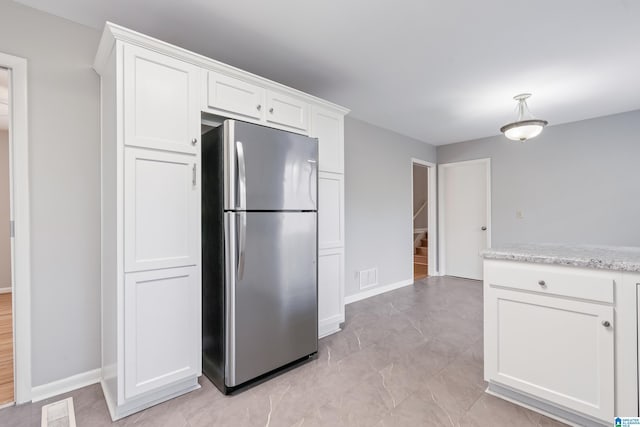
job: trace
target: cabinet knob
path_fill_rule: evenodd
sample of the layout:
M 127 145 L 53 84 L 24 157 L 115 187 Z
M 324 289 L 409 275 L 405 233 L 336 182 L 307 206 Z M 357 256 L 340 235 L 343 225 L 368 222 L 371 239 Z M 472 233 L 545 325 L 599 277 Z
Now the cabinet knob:
M 546 282 L 543 280 L 539 280 L 538 283 L 541 287 L 545 287 L 546 286 Z
M 256 108 L 257 108 L 258 112 L 259 111 L 263 108 L 262 107 L 259 103 Z
M 269 113 L 273 114 L 274 110 L 274 108 L 270 108 L 269 111 Z
M 194 147 L 196 145 L 198 141 L 197 138 L 193 138 L 191 142 Z
M 611 324 L 610 322 L 605 320 L 606 321 L 602 321 L 602 325 L 606 328 L 608 328 L 612 325 Z
M 482 226 L 481 229 L 482 231 L 486 231 L 487 229 L 487 227 L 486 226 Z

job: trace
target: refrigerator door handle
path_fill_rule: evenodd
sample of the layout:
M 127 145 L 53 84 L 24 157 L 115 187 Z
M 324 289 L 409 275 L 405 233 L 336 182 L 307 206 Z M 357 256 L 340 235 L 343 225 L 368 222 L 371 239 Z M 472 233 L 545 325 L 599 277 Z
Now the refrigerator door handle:
M 246 210 L 246 180 L 245 159 L 243 145 L 241 141 L 236 141 L 237 164 L 238 170 L 238 179 L 237 184 L 238 194 L 237 196 L 238 198 L 236 202 L 238 210 Z
M 244 270 L 245 259 L 246 239 L 246 225 L 247 219 L 246 212 L 236 212 L 238 239 L 238 252 L 237 265 L 236 276 L 239 281 L 243 278 Z

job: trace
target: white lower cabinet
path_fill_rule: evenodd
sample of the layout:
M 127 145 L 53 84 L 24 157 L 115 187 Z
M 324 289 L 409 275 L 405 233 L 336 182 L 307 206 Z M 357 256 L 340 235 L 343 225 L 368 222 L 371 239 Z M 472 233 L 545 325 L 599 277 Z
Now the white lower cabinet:
M 319 328 L 319 337 L 326 336 L 340 330 L 340 324 L 344 322 L 344 251 L 341 247 L 336 249 L 320 250 L 318 261 L 318 306 Z
M 609 424 L 614 416 L 637 416 L 637 408 L 630 413 L 625 399 L 615 399 L 620 390 L 621 378 L 637 372 L 637 368 L 619 365 L 624 359 L 618 351 L 629 346 L 620 347 L 620 342 L 637 339 L 636 335 L 621 338 L 620 331 L 627 335 L 628 306 L 612 298 L 614 294 L 621 296 L 623 288 L 622 275 L 617 272 L 496 260 L 484 260 L 484 322 L 485 380 L 489 382 L 489 392 L 557 416 L 570 423 L 581 425 L 596 425 Z M 632 385 L 623 390 L 637 395 Z
M 200 292 L 199 267 L 189 267 L 133 273 L 125 275 L 124 346 L 125 398 L 129 399 L 143 393 L 158 389 L 173 383 L 199 375 L 201 368 L 200 345 L 201 334 L 200 317 Z
M 613 307 L 605 305 L 494 288 L 491 292 L 491 305 L 487 307 L 487 374 L 491 380 L 599 419 L 608 420 L 614 417 L 614 358 Z

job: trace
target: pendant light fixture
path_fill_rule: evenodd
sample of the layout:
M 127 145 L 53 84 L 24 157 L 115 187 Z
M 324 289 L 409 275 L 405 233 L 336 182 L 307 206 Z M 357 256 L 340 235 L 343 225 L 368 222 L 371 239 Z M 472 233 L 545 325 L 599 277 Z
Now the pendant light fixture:
M 533 138 L 539 135 L 548 123 L 548 121 L 534 118 L 529 109 L 526 100 L 532 95 L 528 93 L 524 93 L 515 96 L 514 98 L 518 103 L 517 109 L 518 111 L 518 116 L 517 121 L 508 124 L 500 128 L 500 131 L 509 139 L 524 142 L 525 140 Z

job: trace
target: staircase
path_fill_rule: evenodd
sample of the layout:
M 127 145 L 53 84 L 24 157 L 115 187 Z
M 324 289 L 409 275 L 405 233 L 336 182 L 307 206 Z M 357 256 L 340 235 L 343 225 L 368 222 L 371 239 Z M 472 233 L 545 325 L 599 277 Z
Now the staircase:
M 419 280 L 428 276 L 428 239 L 426 234 L 425 237 L 420 240 L 420 246 L 415 247 L 414 260 L 414 280 Z

